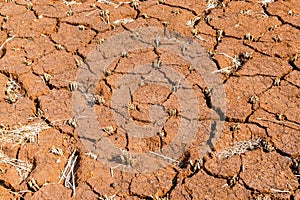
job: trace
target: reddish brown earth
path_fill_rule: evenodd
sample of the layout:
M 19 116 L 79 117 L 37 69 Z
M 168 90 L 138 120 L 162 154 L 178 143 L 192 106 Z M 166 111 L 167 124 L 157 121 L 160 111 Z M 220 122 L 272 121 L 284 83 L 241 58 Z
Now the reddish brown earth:
M 0 5 L 0 45 L 4 44 L 0 50 L 0 199 L 181 199 L 300 199 L 300 33 L 300 0 L 275 0 L 269 3 L 253 0 L 206 0 L 193 1 L 189 0 L 155 0 L 133 1 L 115 8 L 121 1 L 115 0 L 110 4 L 89 0 L 64 1 L 60 0 L 1 0 Z M 73 122 L 72 95 L 69 85 L 76 80 L 77 73 L 86 57 L 98 46 L 108 38 L 119 33 L 137 28 L 152 26 L 163 27 L 165 23 L 169 29 L 194 38 L 205 50 L 216 65 L 216 70 L 222 71 L 222 79 L 226 94 L 226 109 L 224 126 L 211 151 L 199 159 L 199 151 L 202 141 L 206 139 L 207 126 L 213 117 L 208 95 L 202 77 L 190 70 L 188 63 L 169 52 L 160 53 L 162 62 L 185 75 L 186 80 L 192 83 L 201 112 L 199 119 L 200 127 L 193 142 L 185 153 L 178 159 L 179 165 L 173 164 L 153 172 L 135 174 L 123 171 L 118 168 L 113 170 L 113 177 L 109 167 L 87 155 L 88 150 L 78 136 L 78 129 Z M 118 129 L 106 135 L 117 147 L 132 152 L 146 152 L 158 150 L 168 145 L 175 136 L 179 126 L 181 112 L 177 97 L 167 88 L 161 86 L 149 85 L 136 90 L 132 97 L 132 102 L 139 109 L 130 109 L 130 116 L 143 125 L 149 119 L 149 104 L 161 104 L 168 110 L 178 109 L 178 115 L 170 116 L 164 128 L 165 134 L 142 139 L 130 137 L 123 131 Z M 131 53 L 128 57 L 121 58 L 110 64 L 111 73 L 107 76 L 103 76 L 97 86 L 97 92 L 104 98 L 105 103 L 94 106 L 101 127 L 112 126 L 117 127 L 109 108 L 115 83 L 122 75 L 135 66 L 153 62 L 159 54 L 151 50 Z M 61 181 L 60 177 L 72 153 L 76 149 L 78 157 L 74 171 L 75 188 L 76 194 Z M 20 141 L 9 140 L 9 130 L 19 130 L 25 126 L 32 126 L 36 124 L 43 125 L 48 129 L 38 131 L 38 136 Z M 224 71 L 233 64 L 231 57 L 243 55 L 244 63 L 235 70 Z M 20 172 L 13 159 L 24 161 L 29 164 L 27 173 Z M 120 24 L 113 23 L 124 18 L 132 18 L 132 22 Z M 101 19 L 100 13 L 109 10 L 109 24 L 104 13 Z M 237 146 L 242 143 L 248 147 L 236 152 Z M 195 38 L 192 33 L 193 28 L 198 30 L 197 35 L 204 39 Z M 7 90 L 12 82 L 18 85 L 11 91 Z M 216 3 L 215 7 L 207 9 L 208 4 Z M 53 153 L 53 149 L 61 149 L 62 153 Z M 187 27 L 187 22 L 194 19 L 194 23 Z

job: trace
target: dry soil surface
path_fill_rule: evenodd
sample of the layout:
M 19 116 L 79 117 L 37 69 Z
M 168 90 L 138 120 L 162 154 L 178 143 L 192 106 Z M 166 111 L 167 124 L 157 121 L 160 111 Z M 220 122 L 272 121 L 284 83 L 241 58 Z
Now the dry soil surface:
M 0 7 L 0 97 L 0 199 L 178 199 L 300 199 L 300 8 L 300 0 L 146 0 L 123 2 L 116 0 L 107 1 L 83 0 L 70 1 L 64 0 L 1 0 Z M 141 27 L 158 27 L 173 30 L 194 40 L 204 49 L 207 57 L 213 63 L 227 97 L 219 100 L 226 104 L 226 110 L 221 117 L 224 122 L 220 136 L 208 135 L 214 111 L 218 110 L 211 98 L 213 92 L 187 62 L 169 52 L 161 52 L 157 49 L 123 53 L 111 63 L 101 77 L 92 104 L 104 136 L 125 152 L 120 166 L 113 169 L 100 161 L 83 143 L 73 109 L 72 95 L 78 88 L 76 81 L 80 68 L 86 64 L 88 55 L 97 48 L 101 48 L 109 37 Z M 140 153 L 158 150 L 168 145 L 179 130 L 181 112 L 178 99 L 172 90 L 158 85 L 143 85 L 133 93 L 127 106 L 129 114 L 136 123 L 149 123 L 149 105 L 160 104 L 167 112 L 167 121 L 161 132 L 154 136 L 142 139 L 129 136 L 114 120 L 110 101 L 115 90 L 115 83 L 128 71 L 143 63 L 153 63 L 155 67 L 169 66 L 183 74 L 185 79 L 191 83 L 201 112 L 197 119 L 201 125 L 192 143 L 176 161 L 156 171 L 144 173 L 133 173 L 122 170 L 122 164 L 130 165 L 131 161 L 126 152 Z M 200 157 L 198 152 L 207 137 L 215 141 L 210 151 Z M 64 170 L 71 167 L 69 177 L 62 177 Z M 108 51 L 113 51 L 113 46 Z

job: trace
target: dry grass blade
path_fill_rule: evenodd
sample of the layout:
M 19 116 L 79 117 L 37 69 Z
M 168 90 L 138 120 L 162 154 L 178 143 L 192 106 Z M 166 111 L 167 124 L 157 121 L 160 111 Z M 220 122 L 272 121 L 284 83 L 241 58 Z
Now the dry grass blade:
M 259 148 L 261 145 L 261 139 L 258 139 L 256 140 L 242 141 L 235 143 L 235 145 L 229 148 L 218 153 L 217 152 L 217 157 L 220 159 L 225 159 L 234 155 L 239 155 L 245 153 L 245 152 L 253 150 Z
M 180 164 L 179 163 L 178 161 L 174 159 L 161 154 L 155 153 L 157 152 L 149 151 L 149 153 L 155 156 L 157 156 L 164 159 L 169 161 L 175 164 L 176 165 Z
M 97 160 L 98 155 L 95 154 L 91 152 L 88 152 L 84 154 L 86 155 L 92 159 Z
M 206 11 L 207 11 L 211 9 L 215 8 L 220 4 L 219 0 L 206 0 L 207 4 Z
M 116 195 L 109 196 L 105 195 L 101 195 L 103 196 L 99 197 L 99 200 L 114 200 Z
M 13 35 L 13 36 L 9 38 L 0 46 L 0 50 L 2 50 L 4 48 L 5 44 L 12 40 L 13 38 L 14 40 L 15 35 Z
M 76 4 L 80 5 L 81 4 L 83 3 L 72 0 L 72 1 L 63 0 L 63 3 L 68 6 Z
M 4 126 L 1 126 L 0 129 L 0 141 L 6 143 L 11 143 L 22 144 L 27 142 L 34 143 L 36 138 L 39 134 L 41 132 L 44 130 L 51 128 L 49 125 L 45 124 L 41 123 L 40 123 L 29 125 L 19 127 L 15 127 L 17 128 L 11 130 L 11 129 Z
M 61 175 L 59 182 L 60 184 L 63 179 L 64 179 L 64 183 L 65 187 L 72 189 L 73 193 L 73 197 L 74 196 L 76 195 L 75 188 L 75 182 L 74 169 L 77 161 L 78 155 L 74 155 L 76 154 L 76 150 L 75 149 L 69 158 L 67 163 L 62 173 L 62 177 Z
M 33 165 L 28 162 L 21 160 L 13 158 L 10 158 L 7 156 L 0 150 L 0 163 L 7 164 L 12 166 L 15 167 L 18 172 L 19 176 L 24 180 L 28 175 L 30 173 L 33 166 Z
M 55 155 L 62 156 L 63 156 L 63 150 L 60 148 L 56 148 L 53 146 L 52 146 L 49 151 L 51 153 Z
M 271 191 L 279 193 L 291 193 L 291 191 L 283 190 L 282 190 L 271 188 Z
M 222 69 L 211 72 L 214 74 L 215 73 L 221 73 L 229 75 L 230 74 L 237 71 L 238 70 L 242 67 L 245 62 L 253 58 L 251 54 L 247 52 L 243 52 L 238 55 L 234 55 L 233 57 L 230 56 L 225 53 L 219 53 L 219 55 L 222 55 L 231 60 L 231 62 L 230 66 Z
M 119 19 L 114 21 L 113 23 L 114 25 L 119 26 L 121 24 L 125 24 L 129 23 L 134 22 L 134 19 L 130 18 L 126 18 L 122 19 Z

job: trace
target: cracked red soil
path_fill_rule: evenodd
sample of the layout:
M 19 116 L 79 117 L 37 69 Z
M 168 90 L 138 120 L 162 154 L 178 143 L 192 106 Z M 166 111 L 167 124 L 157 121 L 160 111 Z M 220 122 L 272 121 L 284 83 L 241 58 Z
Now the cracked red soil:
M 107 2 L 91 0 L 74 1 L 52 0 L 1 0 L 0 5 L 0 44 L 5 43 L 0 52 L 0 199 L 109 199 L 110 195 L 113 199 L 289 199 L 293 200 L 300 199 L 300 59 L 300 2 L 296 0 L 277 0 L 273 2 L 250 0 L 208 0 L 194 1 L 156 0 L 134 1 L 115 7 L 122 1 L 116 0 Z M 179 159 L 179 165 L 172 164 L 154 172 L 132 174 L 116 168 L 112 172 L 109 167 L 87 155 L 88 150 L 80 140 L 72 109 L 72 89 L 69 84 L 75 81 L 80 67 L 90 53 L 108 38 L 121 32 L 149 26 L 165 27 L 193 38 L 207 51 L 207 56 L 214 62 L 216 71 L 221 75 L 226 94 L 226 109 L 224 126 L 218 139 L 210 135 L 210 123 L 214 117 L 215 107 L 204 79 L 191 69 L 188 62 L 176 57 L 170 52 L 156 52 L 151 50 L 135 52 L 115 60 L 108 68 L 107 74 L 102 77 L 97 86 L 97 92 L 105 101 L 94 105 L 101 128 L 111 126 L 117 129 L 105 134 L 118 148 L 133 152 L 146 152 L 158 150 L 168 145 L 176 135 L 180 122 L 181 110 L 178 99 L 170 89 L 156 85 L 144 85 L 132 94 L 132 104 L 138 106 L 128 112 L 137 123 L 142 124 L 149 122 L 149 107 L 154 104 L 161 104 L 169 113 L 168 120 L 160 134 L 144 139 L 131 137 L 114 122 L 110 101 L 115 90 L 115 83 L 125 74 L 136 66 L 153 62 L 158 58 L 162 60 L 163 65 L 169 66 L 183 74 L 192 85 L 201 112 L 198 120 L 200 125 L 197 133 L 189 148 Z M 48 126 L 47 130 L 41 130 L 34 141 L 27 139 L 20 144 L 16 140 L 8 141 L 8 130 L 19 130 L 23 126 L 30 125 L 42 122 Z M 76 148 L 78 156 L 75 168 L 76 195 L 59 180 L 69 157 Z M 16 166 L 3 160 L 8 158 L 20 160 L 31 164 L 27 175 L 22 178 Z M 211 151 L 199 159 L 201 144 L 209 138 L 216 141 Z M 236 64 L 234 58 L 242 59 L 241 54 L 250 56 L 241 60 L 242 64 Z M 248 146 L 252 141 L 259 141 L 256 147 Z M 131 19 L 129 23 L 118 23 L 118 20 Z M 245 141 L 246 148 L 238 145 Z M 52 153 L 59 149 L 64 153 Z M 176 109 L 177 114 L 169 114 Z M 221 158 L 225 153 L 230 156 Z M 209 10 L 207 5 L 214 5 Z

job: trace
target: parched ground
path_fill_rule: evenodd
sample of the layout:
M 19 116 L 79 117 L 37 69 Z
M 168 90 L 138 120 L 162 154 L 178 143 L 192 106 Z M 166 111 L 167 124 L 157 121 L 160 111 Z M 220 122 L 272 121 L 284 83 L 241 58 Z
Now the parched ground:
M 300 12 L 300 0 L 196 0 L 151 0 L 122 2 L 118 0 L 108 1 L 20 0 L 0 0 L 0 145 L 0 199 L 260 199 L 300 199 Z M 211 91 L 186 62 L 165 52 L 149 51 L 131 52 L 122 55 L 111 64 L 99 82 L 94 107 L 105 136 L 121 149 L 131 152 L 145 152 L 154 151 L 168 145 L 178 130 L 180 111 L 177 98 L 168 89 L 157 86 L 142 86 L 147 95 L 138 89 L 133 95 L 128 109 L 133 119 L 142 124 L 147 122 L 149 105 L 155 103 L 160 104 L 168 110 L 169 117 L 163 131 L 156 136 L 142 140 L 130 137 L 119 129 L 113 119 L 110 107 L 110 100 L 114 91 L 114 84 L 126 71 L 144 63 L 161 62 L 183 73 L 186 79 L 192 83 L 201 112 L 199 119 L 200 128 L 193 142 L 186 152 L 173 164 L 153 172 L 136 174 L 123 171 L 118 168 L 112 169 L 99 161 L 83 144 L 79 137 L 77 122 L 72 110 L 72 95 L 77 89 L 76 78 L 88 55 L 108 38 L 121 32 L 149 26 L 164 27 L 168 30 L 174 30 L 195 40 L 203 47 L 216 67 L 214 72 L 221 75 L 226 94 L 226 109 L 224 126 L 210 153 L 200 157 L 198 152 L 215 107 L 211 99 Z

